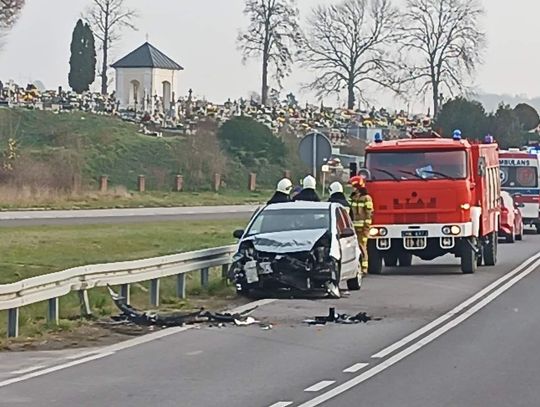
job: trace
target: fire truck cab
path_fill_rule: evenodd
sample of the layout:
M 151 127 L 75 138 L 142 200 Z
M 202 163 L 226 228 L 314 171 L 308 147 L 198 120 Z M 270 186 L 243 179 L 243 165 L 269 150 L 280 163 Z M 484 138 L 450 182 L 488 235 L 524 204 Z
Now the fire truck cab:
M 461 139 L 460 132 L 456 132 L 453 139 L 442 138 L 435 133 L 431 136 L 385 141 L 378 139 L 366 148 L 366 175 L 368 179 L 368 190 L 374 201 L 374 216 L 368 243 L 369 263 L 369 273 L 381 274 L 384 262 L 387 266 L 410 266 L 414 255 L 424 260 L 431 260 L 449 253 L 461 258 L 461 269 L 463 273 L 474 273 L 480 264 L 495 265 L 497 260 L 497 236 L 499 217 L 500 180 L 498 147 L 491 136 L 486 137 L 483 144 Z

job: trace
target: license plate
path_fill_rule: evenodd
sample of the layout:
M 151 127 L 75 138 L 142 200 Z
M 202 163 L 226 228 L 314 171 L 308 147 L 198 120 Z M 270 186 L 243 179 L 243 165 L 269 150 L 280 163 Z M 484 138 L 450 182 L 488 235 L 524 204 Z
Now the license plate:
M 402 233 L 402 237 L 427 237 L 428 235 L 428 231 L 419 230 L 416 230 L 412 231 L 403 231 Z

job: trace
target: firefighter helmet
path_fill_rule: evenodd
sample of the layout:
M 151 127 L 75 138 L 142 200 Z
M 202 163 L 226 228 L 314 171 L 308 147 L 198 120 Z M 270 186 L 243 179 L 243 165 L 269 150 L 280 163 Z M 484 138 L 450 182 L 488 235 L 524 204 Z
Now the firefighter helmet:
M 331 195 L 337 193 L 343 193 L 343 187 L 341 183 L 336 181 L 337 182 L 333 182 L 329 187 L 329 192 Z
M 309 175 L 304 178 L 302 185 L 304 189 L 311 189 L 315 190 L 316 188 L 316 181 L 314 177 L 310 175 Z
M 355 176 L 350 179 L 350 184 L 355 188 L 361 188 L 365 187 L 365 181 L 364 177 L 360 176 Z
M 293 186 L 292 182 L 288 179 L 286 178 L 284 178 L 278 182 L 277 186 L 276 191 L 287 194 L 287 195 L 290 194 L 291 190 L 292 190 Z

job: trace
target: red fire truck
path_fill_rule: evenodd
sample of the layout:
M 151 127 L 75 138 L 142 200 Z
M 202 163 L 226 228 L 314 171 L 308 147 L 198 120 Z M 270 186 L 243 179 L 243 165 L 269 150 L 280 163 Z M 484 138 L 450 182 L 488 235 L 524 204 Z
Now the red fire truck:
M 456 131 L 452 139 L 442 138 L 435 133 L 407 139 L 384 141 L 379 137 L 366 148 L 366 175 L 368 179 L 368 190 L 374 201 L 374 217 L 368 244 L 369 264 L 369 273 L 381 274 L 384 262 L 387 266 L 410 266 L 414 255 L 424 260 L 431 260 L 449 253 L 461 258 L 461 269 L 463 273 L 474 273 L 479 265 L 495 266 L 497 259 L 497 236 L 499 217 L 500 184 L 498 147 L 491 136 L 487 136 L 483 143 L 472 142 L 462 139 L 460 131 Z

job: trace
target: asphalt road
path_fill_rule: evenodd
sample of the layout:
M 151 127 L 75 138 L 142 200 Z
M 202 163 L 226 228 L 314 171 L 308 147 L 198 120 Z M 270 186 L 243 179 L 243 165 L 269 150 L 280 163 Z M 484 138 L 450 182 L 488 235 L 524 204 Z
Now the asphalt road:
M 49 225 L 117 224 L 126 223 L 161 222 L 183 220 L 193 221 L 204 220 L 248 219 L 258 207 L 258 205 L 232 205 L 227 206 L 185 207 L 163 208 L 104 209 L 88 210 L 68 210 L 54 211 L 50 210 L 12 211 L 0 212 L 0 227 L 36 226 Z
M 368 276 L 360 292 L 338 300 L 277 300 L 261 306 L 254 314 L 259 320 L 273 324 L 273 330 L 264 330 L 257 326 L 166 330 L 114 346 L 91 350 L 89 355 L 66 352 L 39 354 L 2 354 L 0 368 L 0 405 L 19 406 L 51 405 L 58 406 L 229 406 L 278 407 L 349 406 L 420 407 L 453 406 L 537 406 L 540 396 L 537 339 L 540 335 L 540 276 L 540 235 L 526 235 L 524 241 L 500 247 L 499 264 L 492 268 L 481 268 L 475 275 L 461 275 L 456 259 L 449 257 L 436 262 L 403 269 L 393 269 L 383 276 Z M 328 306 L 336 306 L 339 312 L 353 313 L 365 311 L 381 320 L 358 325 L 307 326 L 302 319 L 327 314 Z

